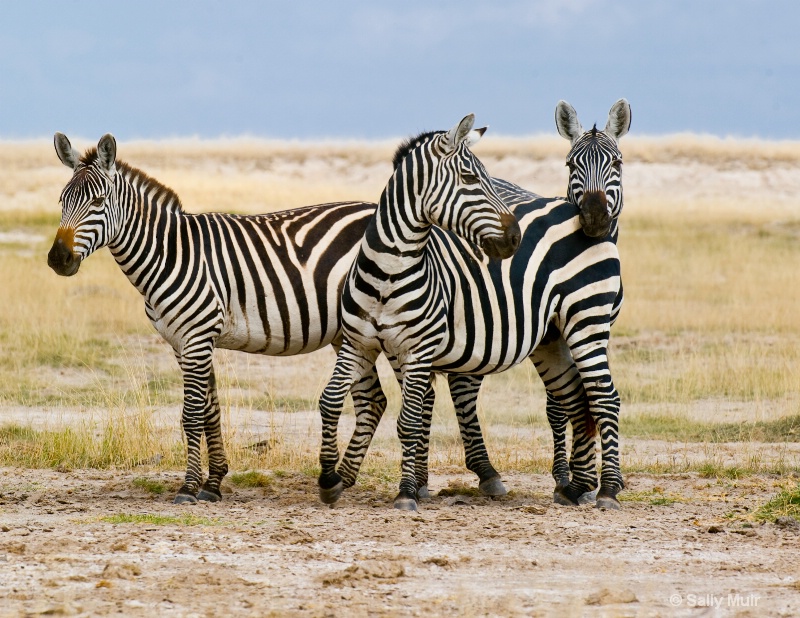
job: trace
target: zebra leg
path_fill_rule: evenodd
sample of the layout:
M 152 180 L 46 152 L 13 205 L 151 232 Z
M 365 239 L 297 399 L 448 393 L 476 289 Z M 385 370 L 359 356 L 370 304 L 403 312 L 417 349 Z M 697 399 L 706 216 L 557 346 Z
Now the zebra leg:
M 343 488 L 348 488 L 354 485 L 361 466 L 387 405 L 387 399 L 382 389 L 380 381 L 374 366 L 353 386 L 350 392 L 353 399 L 356 415 L 356 427 L 337 471 L 342 480 Z
M 397 431 L 402 451 L 401 478 L 399 492 L 394 501 L 394 508 L 401 510 L 418 511 L 417 494 L 416 463 L 416 449 L 422 435 L 422 417 L 425 395 L 430 385 L 431 376 L 429 362 L 422 361 L 414 364 L 413 368 L 404 367 L 402 383 L 402 406 L 397 422 Z
M 619 509 L 620 505 L 616 497 L 624 485 L 619 465 L 619 442 L 618 425 L 620 400 L 611 376 L 607 358 L 608 330 L 604 333 L 596 333 L 590 342 L 580 341 L 570 346 L 574 360 L 580 374 L 587 400 L 582 419 L 571 415 L 570 419 L 573 424 L 573 434 L 578 436 L 573 442 L 572 480 L 564 492 L 566 496 L 576 501 L 581 494 L 593 488 L 596 482 L 595 453 L 595 439 L 587 439 L 599 429 L 602 463 L 601 476 L 596 507 Z M 576 338 L 582 338 L 586 335 L 576 334 Z
M 594 432 L 589 430 L 592 424 L 587 425 L 587 401 L 581 377 L 566 343 L 559 333 L 556 339 L 539 345 L 530 357 L 545 387 L 547 395 L 546 412 L 549 424 L 553 435 L 554 455 L 552 474 L 556 483 L 554 494 L 554 502 L 566 505 L 573 505 L 590 499 L 582 495 L 579 499 L 573 499 L 564 493 L 571 481 L 571 465 L 567 455 L 566 438 L 567 421 L 571 421 L 573 425 L 573 453 L 580 453 L 588 448 L 594 451 Z M 596 475 L 592 486 L 596 486 Z
M 197 495 L 197 500 L 215 502 L 222 499 L 220 488 L 222 480 L 228 471 L 228 465 L 222 438 L 220 418 L 221 414 L 217 393 L 215 375 L 212 367 L 208 383 L 208 390 L 205 413 L 204 431 L 208 453 L 209 465 L 209 474 L 208 478 Z
M 183 375 L 184 397 L 181 422 L 187 444 L 187 467 L 184 484 L 179 490 L 174 500 L 175 504 L 197 502 L 197 494 L 202 482 L 201 455 L 201 440 L 204 432 L 206 403 L 207 399 L 209 381 L 212 371 L 213 343 L 205 342 L 198 345 L 187 344 L 182 350 L 179 359 Z
M 448 374 L 448 380 L 449 388 L 455 408 L 465 454 L 466 467 L 477 475 L 479 479 L 479 490 L 483 495 L 496 497 L 506 495 L 507 491 L 497 471 L 491 464 L 485 444 L 477 412 L 478 395 L 483 381 L 483 376 L 460 374 Z
M 430 499 L 430 494 L 428 486 L 429 468 L 430 434 L 432 422 L 432 414 L 435 401 L 435 392 L 431 381 L 428 386 L 423 399 L 421 419 L 421 432 L 417 447 L 415 459 L 415 471 L 417 483 L 417 500 Z
M 331 504 L 337 501 L 344 488 L 342 477 L 335 471 L 339 456 L 337 432 L 339 420 L 345 397 L 353 385 L 360 381 L 374 366 L 378 352 L 373 350 L 358 350 L 345 340 L 338 354 L 333 375 L 323 391 L 319 404 L 322 422 L 322 441 L 320 455 L 321 472 L 318 480 L 320 497 L 323 503 Z

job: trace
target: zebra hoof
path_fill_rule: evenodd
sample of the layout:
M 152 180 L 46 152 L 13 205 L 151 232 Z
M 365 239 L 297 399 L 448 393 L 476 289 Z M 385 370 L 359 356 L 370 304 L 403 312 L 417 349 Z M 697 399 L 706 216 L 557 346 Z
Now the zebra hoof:
M 590 504 L 594 503 L 597 499 L 597 490 L 592 491 L 583 493 L 578 499 L 577 502 L 579 505 Z
M 617 490 L 606 490 L 601 488 L 601 489 L 597 496 L 596 503 L 596 508 L 600 508 L 610 510 L 620 510 L 621 506 L 616 497 Z
M 599 508 L 610 510 L 621 510 L 621 505 L 617 499 L 613 497 L 607 496 L 601 496 L 597 498 L 595 506 Z
M 407 495 L 401 492 L 395 499 L 393 505 L 395 509 L 414 512 L 418 511 L 418 503 L 414 498 Z
M 479 491 L 483 496 L 494 497 L 499 497 L 507 495 L 507 491 L 499 476 L 496 476 L 489 479 L 479 482 Z
M 222 500 L 222 496 L 220 492 L 214 490 L 210 490 L 203 488 L 197 495 L 197 501 L 218 502 Z
M 344 488 L 342 481 L 329 488 L 319 487 L 319 492 L 320 500 L 325 504 L 333 504 L 339 500 Z
M 174 504 L 194 504 L 198 502 L 197 498 L 194 495 L 186 493 L 178 493 L 175 497 L 173 501 Z
M 560 489 L 556 489 L 553 494 L 553 503 L 564 506 L 577 506 L 578 502 L 574 501 L 564 494 Z
M 554 503 L 565 506 L 578 506 L 580 497 L 587 492 L 585 487 L 570 486 L 565 487 L 557 486 L 554 491 L 553 498 Z
M 431 500 L 431 495 L 427 483 L 418 487 L 416 494 L 417 496 L 417 500 Z

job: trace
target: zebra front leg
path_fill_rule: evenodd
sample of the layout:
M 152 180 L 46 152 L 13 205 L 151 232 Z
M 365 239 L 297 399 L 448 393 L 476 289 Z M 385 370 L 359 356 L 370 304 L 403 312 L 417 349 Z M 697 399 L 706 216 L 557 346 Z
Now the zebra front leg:
M 598 394 L 599 403 L 598 407 L 599 411 L 597 423 L 600 439 L 602 458 L 601 481 L 596 500 L 596 508 L 621 509 L 617 495 L 624 485 L 619 462 L 619 419 L 620 399 L 609 374 L 607 382 L 598 382 L 597 386 L 602 388 L 602 394 Z
M 455 408 L 461 437 L 465 452 L 465 466 L 479 477 L 479 489 L 482 495 L 496 497 L 506 495 L 507 491 L 498 473 L 491 463 L 485 444 L 477 412 L 478 395 L 484 376 L 460 374 L 448 374 L 448 381 L 450 392 Z
M 209 381 L 212 370 L 213 345 L 206 343 L 202 345 L 185 345 L 178 360 L 183 374 L 184 399 L 181 422 L 187 445 L 187 466 L 184 483 L 175 498 L 173 503 L 195 503 L 202 480 L 201 457 L 201 440 L 204 432 L 206 407 Z
M 221 483 L 228 471 L 228 465 L 222 437 L 220 417 L 221 413 L 217 393 L 215 376 L 213 366 L 208 382 L 207 400 L 205 409 L 204 430 L 208 452 L 209 466 L 209 476 L 197 495 L 197 499 L 203 501 L 216 502 L 222 499 L 220 488 Z
M 577 497 L 595 485 L 596 474 L 595 431 L 599 431 L 600 438 L 602 469 L 596 507 L 619 509 L 620 505 L 616 496 L 624 486 L 619 464 L 619 441 L 618 424 L 620 399 L 613 382 L 608 365 L 607 337 L 603 340 L 596 340 L 590 344 L 573 349 L 573 357 L 580 373 L 587 401 L 581 414 L 570 417 L 573 427 L 572 480 L 568 489 L 571 497 Z
M 387 405 L 387 400 L 374 366 L 364 377 L 353 386 L 350 392 L 352 397 L 356 414 L 356 425 L 351 439 L 339 465 L 337 471 L 341 478 L 344 488 L 348 488 L 354 485 L 365 456 Z
M 435 392 L 431 380 L 425 393 L 423 400 L 421 419 L 421 432 L 417 447 L 415 461 L 415 469 L 417 484 L 417 500 L 423 500 L 430 499 L 430 492 L 428 487 L 429 469 L 430 435 L 432 420 L 432 414 L 435 401 Z
M 322 393 L 319 404 L 322 423 L 322 439 L 320 455 L 321 472 L 318 481 L 320 498 L 323 503 L 332 504 L 338 500 L 344 488 L 342 477 L 337 473 L 336 468 L 339 458 L 337 431 L 344 400 L 353 385 L 360 381 L 362 377 L 373 368 L 379 352 L 372 350 L 358 350 L 346 341 L 338 352 L 335 368 L 332 376 Z
M 430 385 L 430 365 L 425 361 L 415 363 L 413 367 L 402 370 L 402 402 L 401 409 L 397 422 L 397 431 L 402 451 L 401 478 L 399 492 L 394 501 L 394 508 L 401 510 L 418 511 L 417 492 L 416 463 L 416 452 L 422 433 L 422 417 L 425 394 Z
M 576 505 L 584 501 L 590 500 L 589 496 L 597 484 L 596 473 L 591 466 L 581 477 L 584 483 L 591 486 L 577 496 L 572 495 L 576 489 L 566 490 L 570 486 L 572 465 L 567 455 L 566 436 L 567 422 L 571 420 L 573 427 L 573 453 L 582 454 L 587 449 L 593 449 L 594 441 L 594 426 L 588 414 L 588 403 L 581 376 L 574 362 L 568 344 L 558 332 L 556 338 L 538 346 L 530 357 L 545 387 L 547 395 L 546 413 L 553 437 L 554 453 L 552 472 L 556 485 L 553 496 L 555 503 L 565 505 Z

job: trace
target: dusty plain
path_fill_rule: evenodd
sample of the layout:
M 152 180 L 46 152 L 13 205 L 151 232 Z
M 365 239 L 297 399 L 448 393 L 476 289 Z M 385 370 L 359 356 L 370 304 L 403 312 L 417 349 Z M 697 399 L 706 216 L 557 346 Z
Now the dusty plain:
M 142 303 L 105 250 L 90 258 L 73 279 L 60 279 L 46 267 L 46 254 L 59 221 L 58 195 L 69 176 L 46 140 L 3 144 L 0 160 L 0 273 L 5 294 L 0 321 L 0 615 L 329 616 L 663 616 L 794 616 L 800 612 L 800 485 L 800 290 L 796 273 L 800 260 L 800 144 L 679 136 L 652 138 L 630 136 L 623 139 L 625 197 L 620 241 L 626 302 L 612 337 L 612 369 L 622 397 L 623 511 L 553 506 L 550 444 L 541 385 L 529 365 L 487 379 L 480 407 L 490 453 L 511 494 L 494 502 L 475 493 L 476 481 L 463 469 L 463 456 L 447 392 L 438 384 L 433 437 L 431 499 L 415 515 L 391 509 L 400 460 L 393 425 L 398 403 L 397 387 L 359 481 L 333 509 L 319 504 L 316 493 L 319 420 L 314 406 L 334 363 L 331 350 L 294 358 L 266 358 L 219 351 L 217 361 L 231 471 L 221 504 L 171 505 L 184 465 L 179 429 L 180 377 L 170 351 L 145 320 Z M 377 200 L 388 177 L 394 142 L 185 141 L 120 143 L 118 156 L 178 191 L 186 210 L 252 213 L 345 199 Z M 491 173 L 547 196 L 565 193 L 567 143 L 557 137 L 487 138 L 474 149 Z M 342 437 L 354 426 L 351 409 L 342 420 Z M 383 364 L 384 385 L 393 380 Z

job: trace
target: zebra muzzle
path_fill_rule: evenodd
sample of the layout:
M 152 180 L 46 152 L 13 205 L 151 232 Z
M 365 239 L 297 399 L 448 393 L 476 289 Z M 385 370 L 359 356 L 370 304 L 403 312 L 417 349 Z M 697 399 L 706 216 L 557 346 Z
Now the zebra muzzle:
M 610 232 L 612 223 L 612 217 L 609 211 L 607 198 L 604 192 L 600 191 L 591 191 L 584 194 L 579 209 L 579 222 L 585 234 L 590 237 L 594 238 L 606 236 Z
M 81 261 L 66 244 L 63 238 L 57 236 L 48 254 L 47 264 L 60 276 L 71 276 L 78 272 Z
M 489 258 L 494 259 L 505 259 L 510 257 L 515 253 L 519 246 L 521 241 L 521 232 L 516 218 L 511 214 L 502 214 L 500 217 L 503 228 L 503 236 L 486 238 L 480 245 Z

